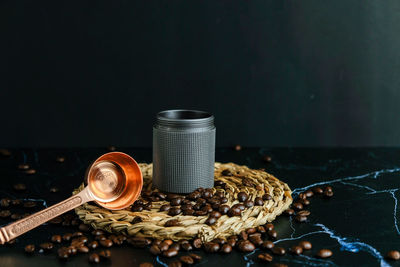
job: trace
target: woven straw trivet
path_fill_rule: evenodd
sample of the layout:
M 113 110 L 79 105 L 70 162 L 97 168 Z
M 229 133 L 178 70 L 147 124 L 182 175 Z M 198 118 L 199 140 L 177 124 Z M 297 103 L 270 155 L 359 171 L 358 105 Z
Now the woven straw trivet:
M 241 216 L 234 216 L 222 215 L 215 224 L 210 226 L 204 223 L 209 216 L 187 216 L 183 215 L 169 216 L 166 211 L 161 212 L 158 208 L 169 202 L 165 201 L 152 202 L 152 209 L 138 212 L 126 210 L 111 211 L 95 205 L 87 203 L 75 209 L 76 213 L 85 224 L 89 224 L 96 229 L 102 229 L 114 233 L 120 233 L 131 236 L 136 236 L 160 239 L 171 239 L 175 241 L 199 237 L 204 242 L 208 242 L 216 238 L 226 238 L 227 236 L 239 234 L 243 230 L 265 224 L 272 221 L 285 210 L 289 207 L 292 202 L 291 191 L 287 184 L 282 182 L 273 176 L 261 170 L 250 169 L 246 166 L 241 166 L 231 163 L 223 164 L 215 162 L 215 179 L 226 183 L 225 189 L 218 187 L 213 187 L 212 192 L 223 191 L 228 199 L 227 205 L 231 206 L 238 203 L 237 193 L 243 191 L 249 195 L 249 199 L 254 200 L 257 196 L 262 197 L 265 193 L 269 194 L 272 198 L 264 202 L 263 206 L 254 206 L 243 211 Z M 158 191 L 152 187 L 152 164 L 140 163 L 140 167 L 142 171 L 144 181 L 143 190 Z M 166 222 L 172 219 L 178 220 L 181 225 L 168 227 L 164 226 Z M 229 170 L 232 176 L 225 176 L 221 173 L 225 170 Z M 82 185 L 72 193 L 76 194 L 83 189 Z

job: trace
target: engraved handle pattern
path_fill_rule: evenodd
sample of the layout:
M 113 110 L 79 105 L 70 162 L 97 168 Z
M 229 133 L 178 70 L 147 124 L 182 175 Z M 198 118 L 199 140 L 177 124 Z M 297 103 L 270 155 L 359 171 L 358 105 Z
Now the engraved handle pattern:
M 76 207 L 90 200 L 91 200 L 87 189 L 85 189 L 78 194 L 50 207 L 38 212 L 18 221 L 11 224 L 5 227 L 0 228 L 0 244 L 3 244 L 30 230 Z

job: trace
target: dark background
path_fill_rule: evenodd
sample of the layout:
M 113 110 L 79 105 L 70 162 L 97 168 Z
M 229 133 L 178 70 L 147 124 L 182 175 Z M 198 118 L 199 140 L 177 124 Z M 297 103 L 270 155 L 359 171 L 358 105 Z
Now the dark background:
M 228 146 L 239 143 L 245 146 L 378 146 L 400 145 L 400 74 L 400 4 L 399 0 L 381 1 L 319 1 L 94 1 L 0 1 L 0 146 L 7 146 L 151 146 L 153 117 L 157 111 L 173 108 L 186 108 L 210 111 L 216 116 L 217 146 Z

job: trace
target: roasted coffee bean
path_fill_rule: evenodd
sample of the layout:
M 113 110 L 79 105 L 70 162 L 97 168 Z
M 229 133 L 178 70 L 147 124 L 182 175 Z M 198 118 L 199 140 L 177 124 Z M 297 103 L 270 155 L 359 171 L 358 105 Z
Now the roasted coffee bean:
M 88 253 L 89 252 L 89 248 L 85 246 L 81 246 L 78 248 L 78 252 L 83 253 Z
M 62 237 L 59 235 L 54 235 L 51 237 L 51 241 L 55 243 L 61 243 L 62 241 Z
M 254 201 L 250 200 L 247 200 L 242 203 L 244 204 L 246 208 L 250 208 L 254 206 Z
M 333 190 L 331 186 L 326 186 L 324 189 L 325 193 L 327 191 L 333 192 Z
M 228 199 L 226 197 L 223 197 L 220 199 L 220 203 L 223 204 L 228 202 Z
M 323 195 L 324 195 L 325 198 L 331 198 L 333 196 L 333 192 L 331 191 L 325 191 Z
M 143 248 L 151 244 L 151 240 L 143 237 L 132 237 L 128 239 L 127 238 L 127 242 L 131 245 L 136 248 Z M 101 243 L 103 241 L 100 241 L 100 245 Z
M 195 203 L 197 204 L 194 204 L 192 208 L 196 211 L 200 210 L 202 206 L 203 205 L 199 203 Z
M 81 223 L 78 228 L 78 229 L 83 232 L 87 232 L 91 229 L 90 228 L 88 225 Z
M 52 193 L 56 193 L 60 190 L 56 187 L 52 187 L 48 190 Z
M 278 255 L 284 255 L 286 252 L 287 251 L 283 248 L 281 247 L 273 247 L 271 250 L 273 254 Z
M 181 208 L 180 206 L 181 210 L 185 211 L 183 210 L 185 210 L 194 208 L 193 207 L 193 205 L 191 204 L 183 204 L 182 206 L 181 204 Z
M 223 176 L 233 176 L 232 172 L 228 169 L 223 170 L 221 173 Z
M 11 200 L 7 198 L 4 198 L 0 200 L 0 206 L 3 207 L 8 207 L 10 204 Z
M 62 217 L 58 216 L 59 217 L 56 217 L 49 221 L 49 223 L 54 224 L 58 224 L 62 223 L 62 219 L 63 221 Z
M 132 205 L 131 211 L 135 212 L 139 212 L 143 211 L 144 207 L 141 205 L 134 205 L 133 207 Z
M 256 233 L 257 232 L 256 228 L 252 227 L 253 228 L 248 228 L 246 231 L 246 233 L 250 235 Z
M 200 238 L 195 238 L 192 242 L 193 247 L 198 249 L 202 247 L 202 242 Z
M 177 207 L 169 209 L 168 214 L 168 215 L 172 216 L 175 216 L 181 213 L 181 209 Z
M 262 198 L 264 201 L 268 201 L 272 199 L 271 195 L 267 194 L 264 194 L 262 197 Z
M 248 238 L 248 236 L 247 232 L 243 230 L 243 232 L 242 230 L 239 234 L 239 237 L 243 240 L 247 240 Z
M 302 254 L 303 250 L 304 249 L 300 246 L 292 246 L 290 250 L 292 254 L 298 255 Z
M 274 243 L 272 241 L 266 240 L 268 241 L 264 241 L 262 245 L 261 245 L 263 249 L 272 249 L 274 247 Z
M 63 238 L 64 241 L 69 241 L 72 237 L 72 233 L 68 233 L 64 234 L 62 238 Z
M 237 199 L 241 202 L 243 202 L 247 200 L 248 198 L 248 197 L 247 193 L 243 192 L 239 192 L 237 195 Z
M 10 204 L 13 206 L 21 206 L 23 203 L 24 202 L 20 199 L 14 199 L 10 201 Z
M 25 191 L 26 189 L 26 185 L 22 183 L 17 183 L 19 184 L 16 184 L 13 186 L 14 190 L 19 191 Z
M 217 221 L 218 220 L 214 217 L 210 217 L 212 216 L 208 217 L 206 221 L 205 220 L 205 224 L 210 225 L 212 225 L 216 223 Z
M 208 190 L 204 190 L 202 194 L 202 197 L 206 199 L 211 198 L 213 195 L 212 191 Z
M 214 196 L 220 199 L 221 197 L 222 199 L 225 195 L 225 192 L 221 190 L 220 190 L 216 192 L 215 192 Z
M 198 210 L 193 213 L 197 216 L 205 216 L 209 213 L 205 210 Z
M 251 252 L 255 250 L 255 247 L 253 243 L 248 240 L 242 240 L 238 242 L 237 246 L 240 251 L 245 252 Z
M 241 211 L 240 208 L 236 207 L 232 207 L 228 212 L 228 216 L 231 217 L 235 216 L 239 216 L 241 215 Z
M 197 262 L 201 261 L 202 257 L 200 255 L 192 253 L 193 254 L 189 254 L 190 257 L 194 259 L 193 260 Z
M 182 267 L 182 263 L 180 261 L 176 260 L 173 261 L 168 264 L 168 267 Z
M 114 244 L 113 243 L 110 239 L 104 239 L 106 240 L 102 240 L 99 242 L 101 246 L 106 247 L 110 247 Z
M 32 201 L 26 201 L 28 202 L 24 202 L 23 207 L 26 208 L 31 208 L 36 207 L 36 202 Z
M 31 244 L 30 244 L 26 246 L 25 245 L 24 251 L 25 249 L 25 252 L 30 254 L 34 252 L 35 250 L 35 245 Z
M 299 202 L 294 202 L 293 204 L 292 202 L 292 207 L 296 210 L 302 210 L 303 209 L 303 205 Z
M 77 254 L 77 248 L 73 246 L 69 246 L 68 248 L 69 252 L 69 254 L 73 255 Z
M 145 263 L 140 263 L 139 267 L 154 267 L 154 265 L 152 263 L 148 262 L 143 262 Z
M 23 170 L 27 170 L 31 167 L 27 164 L 19 164 L 18 167 L 18 169 Z
M 36 170 L 34 169 L 28 169 L 30 170 L 26 170 L 25 173 L 31 175 L 35 174 L 36 172 Z
M 276 239 L 277 237 L 277 232 L 274 230 L 269 230 L 267 233 L 270 238 L 272 239 Z
M 164 242 L 168 244 L 168 246 L 170 246 L 174 243 L 171 239 L 167 239 L 162 242 Z
M 296 215 L 295 218 L 296 221 L 299 222 L 306 222 L 307 221 L 307 217 L 306 216 Z
M 308 197 L 304 194 L 306 193 L 300 193 L 298 197 L 300 200 L 306 199 Z
M 318 251 L 316 255 L 317 257 L 322 258 L 328 258 L 332 256 L 332 251 L 328 249 L 322 249 Z
M 49 242 L 45 242 L 45 243 L 40 244 L 40 247 L 44 250 L 48 251 L 53 249 L 54 246 L 53 243 Z
M 310 250 L 312 248 L 312 244 L 308 241 L 300 241 L 298 245 L 304 249 L 302 250 Z
M 263 239 L 262 241 L 261 236 L 255 236 L 253 235 L 249 237 L 249 239 L 256 247 L 257 245 L 257 247 L 262 245 L 263 243 Z
M 262 233 L 266 233 L 266 231 L 264 227 L 265 226 L 257 226 L 256 228 L 257 232 Z
M 218 211 L 212 211 L 209 216 L 212 217 L 216 218 L 217 219 L 221 217 L 223 215 Z
M 207 205 L 201 208 L 202 211 L 206 211 L 207 213 L 211 213 L 213 210 L 214 209 L 210 206 Z
M 169 249 L 163 252 L 163 254 L 164 257 L 173 257 L 177 255 L 178 254 L 178 250 L 174 249 Z
M 219 203 L 216 203 L 212 204 L 212 209 L 216 210 L 216 212 L 219 208 L 221 204 Z
M 83 236 L 83 233 L 79 231 L 75 232 L 72 234 L 72 237 L 78 237 Z
M 88 245 L 89 248 L 92 249 L 96 249 L 99 245 L 97 241 L 91 241 Z
M 196 200 L 201 197 L 201 193 L 197 191 L 195 191 L 191 193 L 186 197 L 191 200 Z
M 70 242 L 73 243 L 82 243 L 84 244 L 88 242 L 88 238 L 85 236 L 80 236 L 76 238 L 75 238 Z
M 179 206 L 181 204 L 182 200 L 182 198 L 178 197 L 176 198 L 171 199 L 170 203 L 172 207 L 173 206 Z
M 386 258 L 392 260 L 399 260 L 400 258 L 400 252 L 396 250 L 392 250 L 390 251 L 386 254 Z
M 56 158 L 56 162 L 61 163 L 63 163 L 65 161 L 65 157 L 61 156 L 57 156 Z
M 228 244 L 224 244 L 221 249 L 221 252 L 227 254 L 231 253 L 232 251 L 232 246 Z
M 69 255 L 69 251 L 68 248 L 64 247 L 62 247 L 57 250 L 58 258 L 60 259 L 64 259 L 62 260 L 68 259 Z
M 273 230 L 274 229 L 274 225 L 271 223 L 267 223 L 269 224 L 265 224 L 264 227 L 267 231 Z
M 97 229 L 95 230 L 94 230 L 90 233 L 94 236 L 97 236 L 104 235 L 104 231 Z
M 1 211 L 0 212 L 0 217 L 2 218 L 6 218 L 10 216 L 11 216 L 11 212 L 8 210 L 3 210 Z
M 194 263 L 194 259 L 192 257 L 185 255 L 187 256 L 181 256 L 179 259 L 181 262 L 187 265 L 192 265 Z
M 14 214 L 12 214 L 11 217 L 12 220 L 18 220 L 22 218 L 24 216 L 22 214 L 16 213 Z
M 200 206 L 201 207 L 206 204 L 207 200 L 203 198 L 199 198 L 196 200 L 196 204 L 199 204 Z
M 266 253 L 262 253 L 258 255 L 258 259 L 264 262 L 270 262 L 274 259 L 273 258 L 270 254 Z
M 316 187 L 312 188 L 312 191 L 316 194 L 322 194 L 323 192 L 323 190 L 319 187 Z
M 235 247 L 236 243 L 236 240 L 231 238 L 227 240 L 227 245 L 228 243 L 231 247 Z
M 213 253 L 218 252 L 220 248 L 220 246 L 218 243 L 210 242 L 209 242 L 204 244 L 204 248 L 206 252 Z
M 188 242 L 186 243 L 181 244 L 182 249 L 186 251 L 190 251 L 194 249 L 193 248 L 192 245 Z
M 297 211 L 297 215 L 304 216 L 309 216 L 311 214 L 310 211 L 306 210 L 302 210 L 298 212 Z
M 221 214 L 227 214 L 230 209 L 231 208 L 227 205 L 221 205 L 218 210 Z
M 170 245 L 169 248 L 169 249 L 173 249 L 179 251 L 180 249 L 180 244 L 178 243 L 174 243 Z
M 180 220 L 174 219 L 170 220 L 168 220 L 165 224 L 164 226 L 166 227 L 170 227 L 182 225 L 181 224 L 179 221 Z
M 243 148 L 239 145 L 235 145 L 234 149 L 237 151 L 239 151 Z
M 160 248 L 156 245 L 152 245 L 149 250 L 151 254 L 156 255 L 162 254 L 161 253 L 161 252 Z
M 300 200 L 300 202 L 303 206 L 307 206 L 310 205 L 310 201 L 307 199 L 304 199 Z
M 254 205 L 257 206 L 263 206 L 264 204 L 264 203 L 261 197 L 256 197 L 254 201 Z
M 103 250 L 99 252 L 99 256 L 103 258 L 108 259 L 111 257 L 111 251 L 107 249 L 105 250 Z
M 183 215 L 187 215 L 190 216 L 195 214 L 195 211 L 192 209 L 186 209 L 182 211 Z
M 308 190 L 304 192 L 305 196 L 308 198 L 312 197 L 314 194 L 312 190 Z
M 169 246 L 169 244 L 163 241 L 159 246 L 159 247 L 161 251 L 162 252 L 168 250 Z
M 223 186 L 225 183 L 223 181 L 217 180 L 214 182 L 214 186 L 216 187 L 217 186 Z
M 100 258 L 98 254 L 97 253 L 94 253 L 90 254 L 89 258 L 89 262 L 94 263 L 98 263 L 100 262 Z

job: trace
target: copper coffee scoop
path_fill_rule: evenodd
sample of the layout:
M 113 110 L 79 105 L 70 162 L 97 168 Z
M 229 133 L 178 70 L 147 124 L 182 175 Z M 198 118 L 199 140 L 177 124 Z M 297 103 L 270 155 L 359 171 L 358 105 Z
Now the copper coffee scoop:
M 138 165 L 135 160 L 126 154 L 119 152 L 112 152 L 103 155 L 91 164 L 88 169 L 85 176 L 85 183 L 87 186 L 79 193 L 61 202 L 4 227 L 0 228 L 0 244 L 7 242 L 58 216 L 87 202 L 94 201 L 101 206 L 108 209 L 115 210 L 123 209 L 133 204 L 140 194 L 143 183 L 142 173 Z

